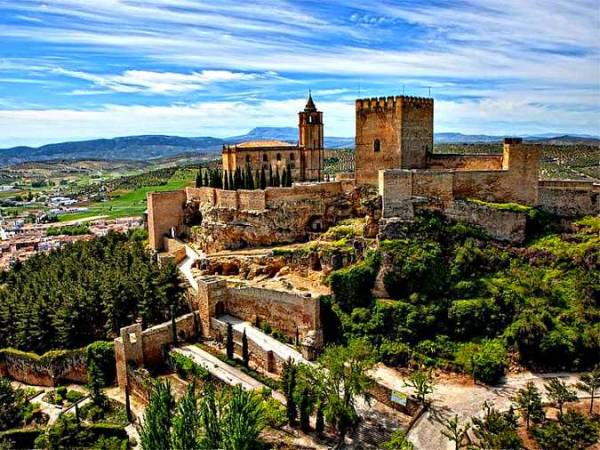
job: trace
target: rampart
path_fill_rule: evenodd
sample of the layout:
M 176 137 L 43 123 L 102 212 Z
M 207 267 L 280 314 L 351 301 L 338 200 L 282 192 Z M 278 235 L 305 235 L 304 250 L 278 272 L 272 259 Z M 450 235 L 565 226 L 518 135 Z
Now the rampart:
M 169 347 L 176 342 L 184 342 L 197 336 L 200 331 L 200 324 L 197 313 L 190 313 L 175 319 L 175 334 L 172 321 L 166 322 L 143 330 L 140 323 L 121 328 L 119 337 L 115 339 L 115 354 L 118 384 L 122 390 L 129 385 L 128 373 L 140 367 L 156 367 L 161 365 L 165 362 Z
M 322 346 L 322 334 L 320 318 L 320 300 L 309 295 L 255 287 L 240 283 L 232 283 L 215 276 L 204 276 L 196 279 L 199 288 L 196 300 L 196 307 L 199 311 L 203 335 L 207 337 L 214 337 L 215 330 L 212 319 L 227 314 L 252 323 L 267 323 L 273 328 L 283 333 L 291 339 L 297 338 L 307 346 L 306 353 L 311 353 Z
M 502 169 L 502 160 L 503 156 L 500 154 L 472 154 L 468 155 L 458 154 L 435 154 L 429 153 L 427 157 L 427 168 L 430 169 L 446 170 L 450 169 L 459 170 L 498 170 Z
M 600 183 L 589 182 L 585 181 L 557 180 L 555 181 L 540 181 L 539 186 L 539 191 L 538 206 L 544 210 L 554 214 L 567 217 L 585 215 L 600 215 Z
M 35 354 L 8 348 L 0 351 L 0 376 L 7 377 L 26 384 L 45 386 L 56 386 L 66 382 L 87 383 L 87 368 L 85 356 L 85 349 L 65 350 L 58 350 L 50 351 L 40 356 Z
M 277 216 L 277 227 L 288 241 L 292 242 L 305 234 L 306 228 L 315 215 L 324 215 L 327 211 L 327 202 L 333 202 L 340 196 L 354 190 L 354 180 L 308 183 L 296 183 L 291 187 L 274 188 L 270 187 L 263 190 L 227 190 L 212 188 L 194 188 L 190 187 L 180 191 L 153 193 L 148 193 L 148 224 L 151 248 L 158 251 L 165 250 L 164 236 L 174 234 L 178 236 L 188 227 L 187 217 L 190 210 L 198 210 L 203 214 L 212 209 L 208 222 L 223 223 L 235 222 L 240 223 L 261 222 L 261 227 L 266 230 L 248 230 L 241 227 L 238 231 L 237 241 L 238 246 L 249 239 L 266 242 L 269 234 L 274 238 L 280 240 L 282 236 L 276 236 L 272 233 L 267 233 L 267 222 L 274 221 L 273 217 L 262 217 L 270 213 Z M 229 248 L 224 241 L 220 245 L 224 248 Z M 229 236 L 230 240 L 235 241 L 235 237 Z M 298 208 L 301 203 L 304 209 Z

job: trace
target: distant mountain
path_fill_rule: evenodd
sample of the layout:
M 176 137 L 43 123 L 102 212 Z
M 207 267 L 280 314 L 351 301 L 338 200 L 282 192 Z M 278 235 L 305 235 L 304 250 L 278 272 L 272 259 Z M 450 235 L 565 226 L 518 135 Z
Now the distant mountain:
M 30 161 L 37 161 L 61 159 L 69 160 L 76 159 L 88 159 L 115 160 L 123 159 L 136 160 L 145 160 L 173 156 L 188 151 L 215 151 L 220 149 L 224 141 L 221 139 L 210 137 L 186 138 L 182 137 L 155 135 L 147 135 L 145 136 L 133 136 L 72 142 L 68 142 L 46 145 L 36 148 L 22 146 L 6 149 L 0 149 L 0 164 L 4 165 Z
M 4 149 L 0 149 L 0 167 L 30 161 L 90 159 L 101 160 L 132 160 L 143 161 L 161 158 L 166 158 L 186 153 L 202 152 L 207 153 L 220 151 L 223 144 L 255 140 L 280 140 L 296 143 L 298 139 L 297 127 L 259 127 L 253 129 L 246 134 L 222 139 L 211 137 L 184 137 L 155 135 L 133 136 L 51 144 L 35 148 L 23 146 Z M 567 135 L 545 134 L 537 135 L 523 136 L 525 140 L 550 144 L 577 144 L 600 145 L 599 137 L 583 135 Z M 502 142 L 503 136 L 475 135 L 467 135 L 459 133 L 436 133 L 434 137 L 435 143 L 469 144 Z M 354 148 L 354 138 L 344 137 L 329 137 L 325 136 L 325 148 Z

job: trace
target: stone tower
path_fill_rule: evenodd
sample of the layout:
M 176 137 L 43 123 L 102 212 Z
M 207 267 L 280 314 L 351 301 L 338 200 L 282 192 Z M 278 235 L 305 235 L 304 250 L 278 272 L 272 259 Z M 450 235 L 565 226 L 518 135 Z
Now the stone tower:
M 427 163 L 427 152 L 433 150 L 433 99 L 416 97 L 399 96 L 395 97 L 362 99 L 356 100 L 356 179 L 359 184 L 367 184 L 378 185 L 378 170 L 395 168 L 412 169 L 425 168 Z
M 301 171 L 300 178 L 302 181 L 307 180 L 322 180 L 324 142 L 323 137 L 323 113 L 317 110 L 311 95 L 309 92 L 309 97 L 306 105 L 303 111 L 299 112 L 299 142 L 298 144 L 301 148 Z

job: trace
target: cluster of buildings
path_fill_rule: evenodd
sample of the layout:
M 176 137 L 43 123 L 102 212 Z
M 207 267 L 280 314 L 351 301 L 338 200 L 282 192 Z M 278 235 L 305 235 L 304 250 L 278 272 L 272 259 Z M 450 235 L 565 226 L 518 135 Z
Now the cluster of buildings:
M 53 227 L 64 226 L 64 224 L 24 224 L 22 219 L 3 219 L 0 225 L 0 270 L 5 270 L 18 261 L 23 261 L 40 252 L 47 252 L 77 241 L 91 239 L 97 236 L 103 236 L 111 231 L 121 233 L 143 226 L 142 219 L 135 217 L 130 218 L 93 220 L 86 224 L 89 226 L 89 234 L 71 236 L 65 235 L 47 236 L 47 230 Z

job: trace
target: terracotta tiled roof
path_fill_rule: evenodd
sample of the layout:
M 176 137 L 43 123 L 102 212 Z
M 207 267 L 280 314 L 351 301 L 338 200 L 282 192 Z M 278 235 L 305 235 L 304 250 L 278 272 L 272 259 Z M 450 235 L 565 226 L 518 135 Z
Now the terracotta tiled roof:
M 276 140 L 256 140 L 254 141 L 249 141 L 240 143 L 235 145 L 236 148 L 256 148 L 281 147 L 294 147 L 295 145 L 288 142 Z

